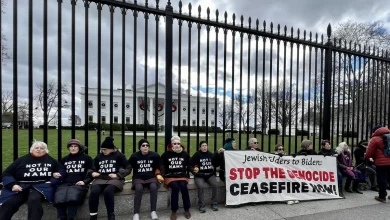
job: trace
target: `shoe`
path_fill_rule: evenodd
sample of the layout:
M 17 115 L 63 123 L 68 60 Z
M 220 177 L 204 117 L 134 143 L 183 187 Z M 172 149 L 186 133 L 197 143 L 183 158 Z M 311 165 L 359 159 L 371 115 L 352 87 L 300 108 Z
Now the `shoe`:
M 379 192 L 379 189 L 376 185 L 375 187 L 371 187 L 371 190 L 377 192 Z
M 345 188 L 345 191 L 350 193 L 354 193 L 353 192 L 350 188 Z
M 363 194 L 363 192 L 362 192 L 358 189 L 353 189 L 352 191 L 359 194 Z
M 300 201 L 296 200 L 295 199 L 294 204 L 299 204 L 299 202 Z
M 176 212 L 171 212 L 170 219 L 171 220 L 177 220 L 177 217 Z
M 97 220 L 97 215 L 90 215 L 90 220 Z
M 211 207 L 212 210 L 214 211 L 218 211 L 218 205 L 216 204 L 212 204 Z
M 206 211 L 206 210 L 205 206 L 199 206 L 199 212 L 201 213 L 205 213 Z
M 191 218 L 191 214 L 189 210 L 187 210 L 187 212 L 186 210 L 184 215 L 186 219 L 190 219 Z
M 137 213 L 133 215 L 133 220 L 139 220 L 139 214 Z
M 156 211 L 152 211 L 151 214 L 151 219 L 154 220 L 158 220 L 158 215 L 157 217 Z
M 375 196 L 375 200 L 380 201 L 378 202 L 386 203 L 386 199 L 383 199 L 378 196 Z M 390 196 L 389 195 L 389 197 L 390 197 Z
M 292 201 L 289 201 L 285 202 L 289 205 L 295 204 L 294 203 L 294 201 L 290 200 Z
M 107 219 L 110 220 L 115 220 L 115 214 L 113 213 L 109 214 L 108 213 Z
M 344 200 L 345 198 L 345 197 L 343 193 L 342 188 L 339 188 L 339 197 L 343 198 Z
M 387 199 L 390 200 L 390 196 L 388 196 Z

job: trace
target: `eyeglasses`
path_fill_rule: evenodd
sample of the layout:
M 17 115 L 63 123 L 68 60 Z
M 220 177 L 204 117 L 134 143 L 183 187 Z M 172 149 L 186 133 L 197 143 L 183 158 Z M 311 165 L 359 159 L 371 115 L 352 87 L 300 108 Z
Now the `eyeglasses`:
M 171 143 L 174 145 L 180 145 L 180 143 Z
M 258 142 L 253 142 L 253 144 L 258 144 Z
M 147 144 L 142 144 L 141 147 L 149 147 L 151 145 Z
M 278 148 L 278 151 L 283 151 L 285 149 L 283 148 Z

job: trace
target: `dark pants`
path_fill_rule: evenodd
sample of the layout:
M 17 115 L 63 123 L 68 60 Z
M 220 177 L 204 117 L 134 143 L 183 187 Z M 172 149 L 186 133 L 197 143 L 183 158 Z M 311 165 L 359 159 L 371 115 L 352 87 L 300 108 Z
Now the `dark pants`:
M 212 199 L 212 204 L 218 204 L 218 187 L 216 177 L 217 176 L 213 175 L 208 178 L 198 177 L 193 178 L 198 189 L 198 192 L 199 206 L 204 206 L 204 195 L 203 190 L 205 183 L 208 183 L 212 188 L 212 194 L 211 201 Z
M 63 219 L 71 219 L 76 217 L 77 211 L 79 206 L 78 205 L 64 204 L 58 204 L 60 205 L 56 205 L 57 210 L 57 214 L 58 218 Z
M 365 166 L 364 164 L 356 168 L 364 174 L 367 174 L 370 180 L 371 186 L 372 187 L 376 187 L 377 185 L 377 174 L 376 176 L 375 166 L 373 166 L 374 168 L 373 168 L 369 166 Z
M 342 174 L 338 169 L 337 171 L 338 185 L 341 186 L 342 186 L 343 182 L 343 178 Z
M 158 186 L 157 183 L 151 183 L 149 184 L 136 184 L 135 187 L 134 207 L 134 212 L 135 214 L 140 212 L 140 209 L 144 186 L 147 186 L 150 190 L 150 201 L 151 211 L 156 211 L 157 195 Z
M 189 210 L 191 205 L 190 203 L 189 192 L 187 186 L 187 181 L 181 180 L 180 181 L 176 181 L 170 182 L 168 186 L 171 188 L 171 208 L 172 212 L 176 212 L 178 209 L 179 191 L 181 191 L 182 196 L 183 204 L 185 211 L 188 211 Z
M 116 186 L 112 185 L 93 185 L 91 189 L 89 200 L 89 209 L 91 214 L 93 213 L 97 213 L 98 211 L 99 201 L 99 197 L 102 191 L 104 195 L 104 199 L 107 211 L 107 214 L 111 214 L 114 213 L 114 204 L 115 206 L 114 194 L 118 189 Z
M 388 179 L 390 175 L 390 166 L 376 166 L 377 182 L 378 182 L 379 192 L 379 197 L 382 199 L 386 199 L 387 194 L 386 189 L 388 181 Z
M 0 211 L 0 219 L 3 220 L 11 220 L 12 217 L 27 200 L 28 208 L 28 214 L 27 219 L 30 220 L 41 220 L 43 216 L 43 212 L 42 201 L 44 197 L 41 193 L 34 190 L 25 190 L 27 191 L 18 193 L 8 200 L 1 206 Z

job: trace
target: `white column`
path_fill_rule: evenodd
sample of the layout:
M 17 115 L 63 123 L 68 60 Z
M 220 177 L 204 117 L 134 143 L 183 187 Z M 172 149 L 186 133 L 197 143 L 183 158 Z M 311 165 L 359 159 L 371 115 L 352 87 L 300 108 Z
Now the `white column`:
M 132 107 L 136 108 L 136 112 L 135 110 L 136 113 L 133 117 L 137 118 L 136 119 L 136 124 L 139 124 L 139 103 L 137 95 L 135 98 L 136 100 L 136 105 Z
M 150 105 L 149 110 L 150 110 L 149 115 L 149 123 L 151 124 L 155 124 L 153 123 L 154 119 L 154 114 L 153 116 L 154 108 L 154 98 L 150 97 L 149 100 L 149 107 Z

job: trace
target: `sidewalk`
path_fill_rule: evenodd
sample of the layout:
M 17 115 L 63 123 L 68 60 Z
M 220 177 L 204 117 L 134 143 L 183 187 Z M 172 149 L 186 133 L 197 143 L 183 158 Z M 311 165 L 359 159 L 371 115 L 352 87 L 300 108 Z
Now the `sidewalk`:
M 284 203 L 264 204 L 259 204 L 255 206 L 245 206 L 237 208 L 226 208 L 222 205 L 219 205 L 219 211 L 212 211 L 208 206 L 206 213 L 199 213 L 196 204 L 193 204 L 193 208 L 191 208 L 192 220 L 205 219 L 220 220 L 239 220 L 243 219 L 248 220 L 257 220 L 261 219 L 278 220 L 285 219 L 298 220 L 327 219 L 340 219 L 349 220 L 368 219 L 373 218 L 377 220 L 381 220 L 390 219 L 390 213 L 387 211 L 390 210 L 390 201 L 385 204 L 380 203 L 373 199 L 376 194 L 377 196 L 377 192 L 369 191 L 364 191 L 363 195 L 352 193 L 345 193 L 346 199 L 323 200 L 311 201 L 303 201 L 298 204 L 288 205 Z M 170 210 L 166 210 L 164 211 L 159 211 L 158 214 L 160 220 L 169 220 Z M 116 220 L 131 220 L 133 216 L 118 216 Z M 150 213 L 141 213 L 140 219 L 150 219 Z M 178 219 L 185 219 L 183 210 L 179 208 L 178 215 Z M 141 204 L 145 206 L 150 204 Z M 98 218 L 102 220 L 107 218 Z

